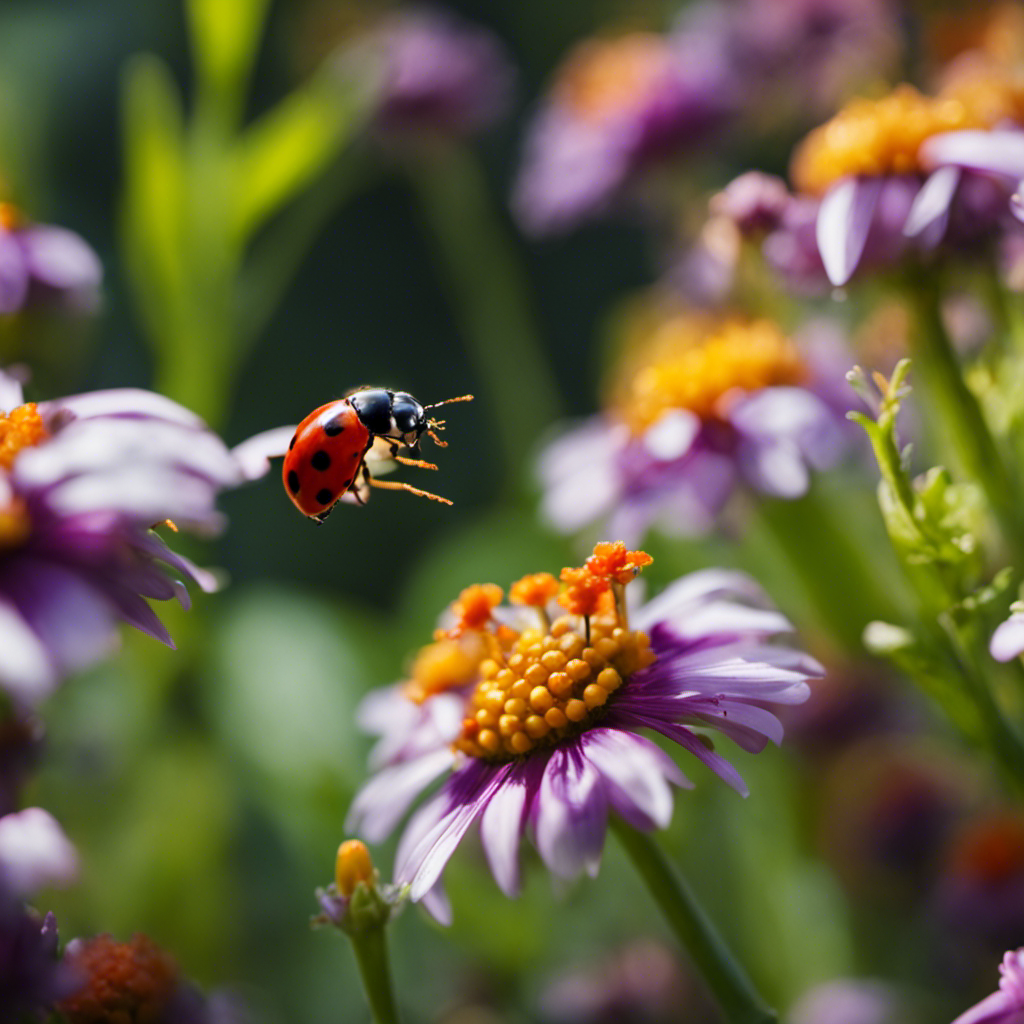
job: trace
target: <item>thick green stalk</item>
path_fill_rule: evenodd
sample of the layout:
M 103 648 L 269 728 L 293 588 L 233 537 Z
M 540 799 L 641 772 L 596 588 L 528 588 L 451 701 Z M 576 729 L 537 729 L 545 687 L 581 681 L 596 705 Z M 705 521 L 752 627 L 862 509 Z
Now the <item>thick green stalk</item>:
M 1024 560 L 1024 529 L 1013 478 L 990 430 L 977 399 L 965 382 L 962 368 L 942 318 L 940 290 L 931 275 L 922 273 L 913 277 L 907 289 L 916 315 L 915 355 L 925 386 L 922 390 L 922 407 L 939 436 L 943 437 L 967 478 L 976 480 L 984 490 L 1009 547 L 1020 560 Z
M 387 949 L 386 928 L 381 926 L 350 936 L 374 1024 L 398 1024 L 399 1018 L 393 994 Z
M 455 145 L 443 145 L 410 164 L 408 169 L 454 297 L 456 314 L 462 319 L 467 346 L 486 388 L 486 405 L 493 410 L 494 424 L 509 470 L 521 471 L 537 439 L 559 414 L 557 392 L 529 303 L 526 282 L 509 237 L 495 210 L 480 168 L 472 153 Z
M 704 978 L 729 1024 L 777 1024 L 777 1013 L 769 1008 L 740 964 L 736 961 L 689 888 L 669 863 L 661 850 L 650 836 L 634 829 L 617 817 L 612 818 L 612 828 L 681 943 Z

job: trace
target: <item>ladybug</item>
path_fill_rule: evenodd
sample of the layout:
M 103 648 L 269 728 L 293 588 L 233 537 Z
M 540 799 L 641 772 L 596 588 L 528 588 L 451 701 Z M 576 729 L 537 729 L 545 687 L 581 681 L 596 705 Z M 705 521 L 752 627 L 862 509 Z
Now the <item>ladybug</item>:
M 424 433 L 440 446 L 447 446 L 435 433 L 443 427 L 443 422 L 429 417 L 428 411 L 447 404 L 472 400 L 473 396 L 466 395 L 425 406 L 407 392 L 371 387 L 365 387 L 319 407 L 302 420 L 290 442 L 283 466 L 283 482 L 290 499 L 304 515 L 322 524 L 340 499 L 350 494 L 356 504 L 366 504 L 371 487 L 403 491 L 451 505 L 449 500 L 405 483 L 379 480 L 371 475 L 367 459 L 391 460 L 404 465 L 433 469 L 438 467 L 420 459 L 399 455 L 400 448 L 419 456 L 419 443 Z

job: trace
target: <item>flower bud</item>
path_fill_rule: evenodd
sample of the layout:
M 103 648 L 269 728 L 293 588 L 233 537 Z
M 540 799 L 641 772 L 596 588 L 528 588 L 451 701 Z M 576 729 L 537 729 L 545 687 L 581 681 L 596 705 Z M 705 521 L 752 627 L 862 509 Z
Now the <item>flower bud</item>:
M 374 869 L 370 854 L 365 844 L 358 840 L 347 840 L 341 844 L 338 850 L 335 867 L 335 883 L 340 894 L 346 897 L 350 897 L 360 882 L 369 883 L 373 879 Z

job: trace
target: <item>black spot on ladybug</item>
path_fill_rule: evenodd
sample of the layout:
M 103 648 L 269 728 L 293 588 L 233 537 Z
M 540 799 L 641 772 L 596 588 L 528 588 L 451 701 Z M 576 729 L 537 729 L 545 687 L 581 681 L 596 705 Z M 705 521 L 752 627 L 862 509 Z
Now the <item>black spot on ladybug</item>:
M 319 471 L 325 471 L 331 466 L 331 459 L 329 454 L 323 450 L 318 450 L 312 457 L 310 461 L 313 468 Z
M 353 451 L 350 456 L 351 460 L 355 460 L 359 457 L 359 453 L 354 451 Z
M 317 492 L 316 496 L 316 500 L 319 504 L 324 505 L 330 504 L 334 496 L 330 490 L 324 488 Z
M 324 433 L 329 437 L 334 437 L 343 432 L 344 428 L 339 419 L 335 419 L 330 421 L 324 425 Z
M 350 479 L 345 480 L 342 486 L 342 487 L 347 489 L 352 483 L 352 478 L 348 478 Z
M 293 494 L 297 494 L 300 489 L 300 479 L 298 473 L 293 470 L 288 473 L 288 487 Z
M 297 434 L 294 434 L 291 439 L 288 447 L 289 451 L 293 449 L 297 441 Z

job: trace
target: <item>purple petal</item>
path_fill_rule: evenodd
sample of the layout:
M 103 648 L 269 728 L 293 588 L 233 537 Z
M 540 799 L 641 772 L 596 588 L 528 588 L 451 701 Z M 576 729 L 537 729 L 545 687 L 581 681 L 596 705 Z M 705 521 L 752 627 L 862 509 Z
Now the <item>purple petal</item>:
M 955 1019 L 951 1024 L 1016 1024 L 1015 1017 L 1019 1017 L 1024 1010 L 1016 999 L 1008 993 L 1003 991 L 999 991 L 990 995 Z
M 18 233 L 18 238 L 24 249 L 30 274 L 41 283 L 55 289 L 82 292 L 94 291 L 100 287 L 103 274 L 102 264 L 94 251 L 78 234 L 62 228 L 48 225 L 34 225 Z
M 277 457 L 282 457 L 286 454 L 291 439 L 297 429 L 295 425 L 270 429 L 258 434 L 236 446 L 230 451 L 241 467 L 245 480 L 256 480 L 270 472 L 271 465 L 269 459 Z
M 23 305 L 27 297 L 29 284 L 29 274 L 23 251 L 16 239 L 9 231 L 0 228 L 0 314 L 17 312 Z
M 995 630 L 990 642 L 990 653 L 996 661 L 1007 662 L 1024 653 L 1024 614 L 1014 613 Z
M 933 172 L 922 187 L 915 198 L 903 230 L 905 235 L 912 238 L 922 235 L 928 228 L 935 228 L 930 234 L 929 241 L 938 242 L 944 233 L 953 199 L 962 177 L 962 171 L 954 166 L 944 166 Z
M 513 899 L 519 892 L 519 873 L 518 850 L 526 819 L 529 790 L 529 776 L 525 770 L 517 766 L 508 776 L 504 784 L 494 795 L 483 814 L 480 827 L 481 841 L 493 875 L 499 887 L 506 896 Z
M 671 779 L 676 785 L 685 786 L 686 780 L 675 764 L 657 747 L 643 736 L 607 728 L 594 728 L 581 735 L 581 745 L 584 755 L 609 783 L 609 795 L 615 811 L 636 828 L 666 828 L 671 820 L 673 801 L 671 790 L 666 779 Z
M 112 416 L 121 417 L 162 419 L 198 428 L 204 426 L 202 420 L 192 412 L 165 396 L 144 389 L 124 388 L 97 391 L 63 398 L 41 404 L 41 413 L 50 414 L 66 410 L 79 419 Z
M 14 605 L 0 594 L 0 686 L 16 701 L 23 704 L 35 704 L 50 693 L 57 681 L 54 667 L 42 643 Z
M 74 881 L 78 871 L 78 859 L 75 850 L 58 823 L 47 811 L 37 807 L 31 807 L 19 812 L 0 817 L 0 876 L 18 894 L 24 896 L 50 885 L 66 885 Z
M 939 134 L 925 141 L 920 150 L 920 157 L 927 166 L 938 167 L 947 164 L 1003 176 L 1015 180 L 1024 179 L 1024 131 L 959 131 Z
M 0 413 L 7 413 L 24 403 L 22 384 L 21 380 L 0 369 Z
M 450 749 L 442 748 L 419 758 L 382 770 L 365 784 L 354 800 L 345 823 L 346 830 L 357 832 L 372 843 L 381 842 L 389 835 L 420 794 L 451 767 L 452 755 Z
M 838 287 L 847 283 L 855 270 L 863 253 L 883 183 L 881 178 L 852 177 L 842 179 L 831 187 L 821 202 L 816 224 L 816 237 L 822 260 L 831 283 Z
M 541 510 L 545 519 L 559 531 L 572 533 L 605 513 L 619 497 L 622 484 L 617 462 L 618 454 L 628 441 L 628 432 L 623 428 L 615 427 L 600 419 L 594 419 L 560 437 L 547 446 L 538 463 L 538 475 L 544 488 Z
M 701 429 L 700 419 L 692 413 L 684 410 L 674 410 L 660 417 L 643 435 L 642 442 L 647 451 L 655 458 L 664 461 L 670 461 L 681 458 L 691 449 Z
M 695 606 L 714 595 L 734 595 L 758 604 L 767 605 L 768 599 L 763 589 L 748 575 L 739 571 L 715 569 L 706 569 L 691 573 L 674 582 L 633 615 L 635 627 L 650 630 L 656 622 L 668 622 L 678 629 L 685 629 L 686 619 Z
M 560 878 L 572 879 L 585 869 L 591 874 L 596 873 L 603 847 L 607 820 L 607 797 L 598 772 L 581 754 L 575 743 L 553 750 L 547 764 L 534 810 L 534 826 L 537 848 L 550 871 Z

